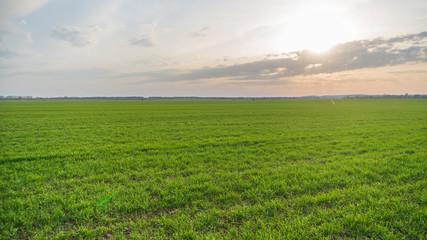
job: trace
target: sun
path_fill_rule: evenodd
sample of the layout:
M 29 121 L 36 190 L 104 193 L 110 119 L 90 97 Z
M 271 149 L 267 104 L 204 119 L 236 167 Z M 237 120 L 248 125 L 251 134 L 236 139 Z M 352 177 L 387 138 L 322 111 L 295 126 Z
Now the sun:
M 312 6 L 303 8 L 296 14 L 287 21 L 289 23 L 282 44 L 289 42 L 296 48 L 300 50 L 304 49 L 316 52 L 324 52 L 336 44 L 354 40 L 356 37 L 356 28 L 349 17 L 347 16 L 339 9 L 329 6 Z

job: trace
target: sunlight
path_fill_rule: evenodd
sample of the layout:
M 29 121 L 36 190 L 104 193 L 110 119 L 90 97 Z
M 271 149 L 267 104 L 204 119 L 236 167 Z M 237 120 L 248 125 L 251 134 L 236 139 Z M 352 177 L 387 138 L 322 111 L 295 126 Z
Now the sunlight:
M 290 19 L 290 27 L 288 28 L 286 36 L 289 41 L 290 37 L 295 42 L 294 45 L 299 49 L 305 49 L 317 52 L 324 52 L 334 45 L 338 43 L 355 40 L 356 34 L 356 28 L 349 18 L 346 16 L 338 9 L 326 6 L 313 6 L 309 8 L 305 8 Z

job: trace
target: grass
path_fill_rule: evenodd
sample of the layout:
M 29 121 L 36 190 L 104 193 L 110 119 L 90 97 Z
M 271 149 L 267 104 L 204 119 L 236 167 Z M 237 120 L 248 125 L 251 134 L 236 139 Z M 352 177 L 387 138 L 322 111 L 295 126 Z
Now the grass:
M 0 239 L 204 239 L 425 239 L 427 232 L 427 99 L 391 99 L 387 100 L 335 100 L 335 105 L 328 101 L 200 101 L 164 102 L 78 101 L 0 101 Z

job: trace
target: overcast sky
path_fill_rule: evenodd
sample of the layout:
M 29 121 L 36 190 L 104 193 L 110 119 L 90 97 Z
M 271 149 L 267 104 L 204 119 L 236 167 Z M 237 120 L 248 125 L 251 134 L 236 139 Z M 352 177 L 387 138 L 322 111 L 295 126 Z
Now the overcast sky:
M 427 1 L 413 0 L 326 0 L 322 1 L 292 0 L 266 0 L 262 1 L 224 0 L 209 1 L 181 0 L 0 0 L 0 95 L 59 96 L 292 96 L 342 94 L 409 94 L 427 93 Z

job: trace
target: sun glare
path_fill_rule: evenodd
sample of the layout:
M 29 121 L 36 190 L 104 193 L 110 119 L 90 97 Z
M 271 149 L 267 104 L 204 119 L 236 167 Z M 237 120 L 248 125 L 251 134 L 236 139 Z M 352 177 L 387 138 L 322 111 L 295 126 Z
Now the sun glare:
M 293 39 L 295 47 L 299 49 L 305 49 L 317 52 L 322 52 L 326 51 L 334 45 L 338 43 L 355 40 L 356 34 L 356 29 L 354 25 L 342 12 L 334 8 L 322 7 L 313 7 L 308 9 L 306 8 L 300 11 L 301 12 L 290 19 L 290 26 L 287 31 L 287 40 Z

